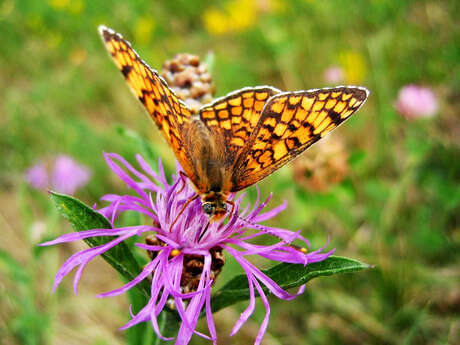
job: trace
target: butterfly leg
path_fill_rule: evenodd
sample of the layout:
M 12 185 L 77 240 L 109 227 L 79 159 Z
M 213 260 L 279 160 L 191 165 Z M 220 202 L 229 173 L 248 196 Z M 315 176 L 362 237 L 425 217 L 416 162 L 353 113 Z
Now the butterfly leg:
M 189 178 L 188 177 L 183 171 L 179 171 L 179 174 L 182 182 L 182 186 L 180 190 L 176 193 L 178 194 L 182 192 L 185 187 L 186 183 L 185 178 Z
M 169 232 L 171 232 L 173 227 L 177 221 L 184 211 L 187 206 L 193 201 L 197 199 L 199 196 L 199 194 L 195 194 L 193 197 L 189 198 L 185 204 L 183 206 L 181 210 L 177 216 L 176 217 L 172 224 L 170 225 Z
M 232 207 L 230 213 L 228 217 L 230 219 L 232 216 L 234 212 L 235 204 L 234 202 L 230 200 L 226 200 L 226 203 L 230 204 Z
M 205 227 L 201 232 L 199 235 L 198 240 L 198 242 L 200 242 L 207 230 L 210 224 L 210 222 L 208 221 L 206 226 Z

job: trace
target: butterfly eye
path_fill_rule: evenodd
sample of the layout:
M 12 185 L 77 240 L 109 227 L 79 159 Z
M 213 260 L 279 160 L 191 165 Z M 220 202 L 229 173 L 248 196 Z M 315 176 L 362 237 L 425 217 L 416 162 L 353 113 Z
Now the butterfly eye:
M 209 215 L 212 214 L 215 208 L 211 203 L 207 202 L 208 203 L 203 203 L 202 208 L 203 212 Z
M 226 203 L 222 203 L 221 207 L 223 210 L 227 210 L 227 206 Z

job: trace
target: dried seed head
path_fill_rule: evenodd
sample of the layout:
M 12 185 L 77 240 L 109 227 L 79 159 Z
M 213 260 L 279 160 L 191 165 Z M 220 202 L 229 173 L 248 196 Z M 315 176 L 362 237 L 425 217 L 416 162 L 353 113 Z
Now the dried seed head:
M 324 139 L 313 146 L 306 152 L 293 162 L 294 180 L 303 188 L 315 192 L 325 192 L 332 186 L 341 182 L 347 176 L 348 170 L 348 153 L 342 141 L 336 136 L 332 136 Z
M 165 61 L 161 75 L 175 92 L 179 98 L 185 102 L 190 107 L 194 113 L 197 113 L 199 108 L 203 105 L 211 102 L 215 89 L 212 80 L 205 63 L 201 62 L 198 56 L 186 53 L 176 55 L 173 59 Z

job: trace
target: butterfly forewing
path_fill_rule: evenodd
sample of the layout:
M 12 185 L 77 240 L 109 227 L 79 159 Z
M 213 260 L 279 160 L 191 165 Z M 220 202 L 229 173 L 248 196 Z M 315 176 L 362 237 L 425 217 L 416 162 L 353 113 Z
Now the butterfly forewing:
M 281 92 L 274 88 L 266 86 L 259 87 L 245 88 L 234 92 L 207 105 L 203 106 L 200 110 L 200 118 L 211 131 L 217 135 L 223 135 L 225 143 L 227 166 L 233 166 L 235 160 L 250 137 L 259 120 L 263 108 L 270 97 Z
M 367 98 L 368 92 L 365 88 L 355 87 L 339 87 L 335 88 L 283 93 L 276 95 L 269 99 L 263 110 L 258 123 L 236 163 L 232 178 L 233 192 L 238 191 L 259 181 L 284 165 L 335 128 L 357 111 Z
M 189 124 L 191 117 L 191 112 L 183 102 L 179 100 L 175 94 L 169 88 L 164 80 L 140 58 L 127 41 L 123 39 L 121 35 L 101 25 L 99 31 L 106 47 L 118 68 L 122 73 L 131 89 L 142 103 L 172 148 L 184 170 L 192 179 L 193 175 L 193 168 L 191 164 L 189 147 L 184 144 L 185 140 L 184 135 L 185 129 Z

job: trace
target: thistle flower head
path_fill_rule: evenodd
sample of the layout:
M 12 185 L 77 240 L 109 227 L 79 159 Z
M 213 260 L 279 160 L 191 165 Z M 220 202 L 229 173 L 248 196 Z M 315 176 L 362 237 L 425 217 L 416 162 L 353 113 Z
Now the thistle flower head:
M 271 197 L 262 202 L 258 198 L 253 206 L 243 206 L 244 194 L 238 197 L 230 196 L 235 205 L 234 211 L 225 221 L 211 222 L 203 212 L 200 200 L 196 199 L 183 209 L 184 204 L 196 193 L 180 176 L 179 172 L 172 177 L 172 183 L 168 182 L 160 161 L 158 173 L 153 170 L 141 156 L 136 156 L 140 169 L 136 169 L 117 154 L 104 154 L 110 168 L 134 191 L 134 195 L 107 194 L 100 199 L 109 203 L 98 211 L 112 223 L 112 229 L 94 229 L 65 235 L 42 245 L 49 245 L 98 236 L 114 236 L 113 240 L 103 245 L 78 252 L 69 258 L 59 271 L 55 279 L 54 289 L 73 268 L 78 267 L 74 280 L 75 291 L 83 269 L 90 260 L 130 237 L 147 234 L 146 243 L 139 241 L 136 246 L 147 251 L 151 259 L 135 279 L 118 289 L 99 295 L 103 297 L 122 294 L 145 279 L 151 278 L 151 294 L 149 302 L 122 328 L 127 328 L 141 322 L 150 321 L 157 335 L 164 340 L 157 322 L 158 315 L 172 301 L 182 321 L 175 344 L 187 344 L 194 333 L 211 340 L 216 345 L 217 336 L 211 309 L 211 288 L 225 261 L 224 252 L 231 256 L 240 264 L 248 278 L 250 297 L 249 305 L 236 322 L 231 334 L 235 334 L 255 310 L 256 293 L 260 296 L 266 309 L 266 314 L 254 344 L 260 344 L 267 327 L 270 308 L 263 286 L 271 293 L 279 298 L 289 300 L 305 291 L 303 286 L 293 295 L 288 293 L 248 260 L 247 256 L 254 255 L 280 262 L 306 264 L 326 259 L 333 251 L 322 253 L 321 249 L 308 253 L 291 244 L 296 239 L 309 246 L 309 242 L 297 232 L 267 226 L 259 223 L 275 216 L 287 207 L 286 203 L 267 211 L 265 209 Z M 148 220 L 145 225 L 122 227 L 117 226 L 119 216 L 125 211 L 134 211 L 144 215 Z M 195 329 L 200 315 L 204 308 L 210 335 L 205 335 Z M 266 235 L 276 237 L 277 243 L 270 245 L 252 244 L 251 239 Z

